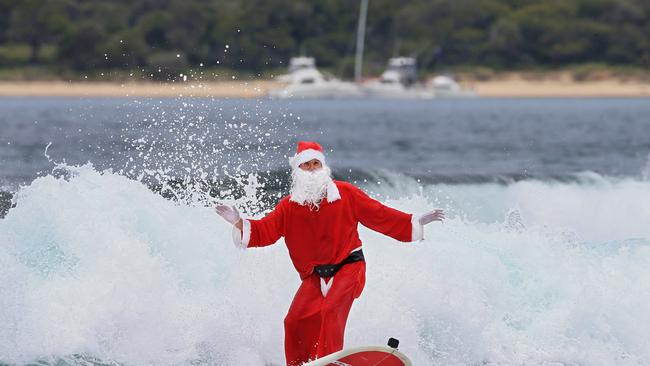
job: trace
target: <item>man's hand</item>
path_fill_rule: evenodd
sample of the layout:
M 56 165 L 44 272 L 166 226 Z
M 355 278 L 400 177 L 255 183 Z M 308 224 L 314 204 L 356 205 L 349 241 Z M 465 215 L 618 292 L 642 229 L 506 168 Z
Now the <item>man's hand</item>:
M 430 223 L 434 221 L 443 221 L 444 219 L 444 213 L 442 209 L 435 209 L 435 210 L 425 213 L 420 216 L 418 222 L 419 220 L 420 225 L 425 225 Z
M 241 229 L 240 227 L 241 223 L 241 218 L 236 208 L 225 205 L 216 205 L 215 209 L 218 215 L 219 215 L 228 222 L 237 227 Z

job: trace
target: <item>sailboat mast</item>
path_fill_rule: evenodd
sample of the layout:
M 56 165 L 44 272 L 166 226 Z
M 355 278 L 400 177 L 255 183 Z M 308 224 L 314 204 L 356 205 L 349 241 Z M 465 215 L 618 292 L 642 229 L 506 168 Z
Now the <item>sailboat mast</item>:
M 362 66 L 364 46 L 365 31 L 367 10 L 368 4 L 368 0 L 361 0 L 360 10 L 357 35 L 356 46 L 355 69 L 355 81 L 360 83 L 362 76 Z

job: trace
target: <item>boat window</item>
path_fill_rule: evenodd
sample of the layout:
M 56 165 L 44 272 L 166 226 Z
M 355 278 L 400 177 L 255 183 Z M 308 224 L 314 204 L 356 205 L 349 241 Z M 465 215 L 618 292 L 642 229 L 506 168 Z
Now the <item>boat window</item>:
M 306 78 L 308 79 L 303 79 L 301 80 L 301 84 L 311 84 L 315 83 L 315 80 L 312 78 Z

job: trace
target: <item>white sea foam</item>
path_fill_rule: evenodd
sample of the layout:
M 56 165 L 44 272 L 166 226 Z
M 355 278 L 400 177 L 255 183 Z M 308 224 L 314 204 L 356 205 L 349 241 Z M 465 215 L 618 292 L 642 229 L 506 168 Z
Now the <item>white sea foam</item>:
M 434 185 L 421 188 L 411 179 L 401 178 L 364 188 L 390 198 L 388 204 L 413 213 L 438 205 L 448 210 L 448 221 L 427 226 L 424 241 L 405 245 L 362 228 L 368 267 L 366 290 L 353 307 L 348 324 L 346 345 L 384 344 L 389 336 L 401 339 L 401 349 L 418 365 L 613 365 L 650 364 L 650 214 L 650 182 L 632 179 L 616 180 L 588 174 L 582 182 L 570 183 L 519 182 L 508 185 Z M 41 177 L 16 194 L 17 204 L 0 223 L 0 362 L 15 363 L 61 359 L 82 365 L 89 358 L 129 365 L 156 364 L 191 364 L 258 365 L 283 362 L 283 318 L 299 282 L 282 243 L 263 249 L 239 251 L 230 243 L 230 227 L 209 208 L 171 202 L 155 194 L 140 183 L 110 172 L 100 173 L 88 166 L 74 169 L 68 178 Z

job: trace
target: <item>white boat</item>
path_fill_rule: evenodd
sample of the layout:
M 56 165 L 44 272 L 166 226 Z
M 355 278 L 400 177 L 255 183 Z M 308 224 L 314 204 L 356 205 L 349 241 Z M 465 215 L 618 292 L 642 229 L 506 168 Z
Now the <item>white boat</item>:
M 389 60 L 387 69 L 383 72 L 379 79 L 368 82 L 363 85 L 363 90 L 368 97 L 373 98 L 384 98 L 427 99 L 435 97 L 431 90 L 418 81 L 416 62 L 415 58 L 409 57 L 396 57 Z
M 339 80 L 340 79 L 325 77 L 316 67 L 314 57 L 296 57 L 290 59 L 289 70 L 289 74 L 278 76 L 278 80 L 287 84 L 284 88 L 274 89 L 269 91 L 269 97 L 281 99 L 294 98 L 341 98 L 360 97 L 364 95 L 356 84 Z
M 438 97 L 452 98 L 457 97 L 473 97 L 477 95 L 473 91 L 464 89 L 452 78 L 448 76 L 437 76 L 430 83 L 426 84 L 419 81 L 417 70 L 417 63 L 415 57 L 394 57 L 389 60 L 387 69 L 382 74 L 379 79 L 368 82 L 362 85 L 362 90 L 367 97 L 374 98 L 409 99 L 430 99 Z M 358 24 L 357 41 L 355 63 L 355 81 L 360 84 L 361 80 L 365 30 L 368 5 L 368 0 L 361 0 L 360 14 Z
M 295 57 L 290 60 L 288 74 L 279 76 L 276 80 L 286 83 L 286 87 L 272 90 L 268 93 L 271 98 L 352 98 L 357 97 L 403 99 L 430 99 L 438 97 L 452 98 L 457 97 L 472 97 L 477 95 L 472 91 L 464 89 L 452 78 L 448 76 L 437 76 L 429 83 L 421 82 L 418 77 L 416 59 L 412 57 L 394 57 L 389 60 L 387 69 L 383 72 L 379 79 L 368 82 L 362 84 L 362 65 L 368 0 L 361 0 L 361 5 L 358 24 L 355 64 L 355 83 L 345 82 L 338 79 L 325 77 L 316 67 L 314 57 Z
M 422 83 L 418 80 L 417 67 L 415 58 L 409 57 L 397 57 L 390 59 L 387 68 L 378 80 L 371 81 L 363 85 L 363 89 L 367 96 L 373 98 L 412 99 L 454 98 L 477 97 L 474 91 L 462 88 L 451 76 L 442 75 L 434 77 L 428 84 Z
M 444 98 L 453 98 L 476 97 L 477 95 L 473 90 L 463 89 L 451 76 L 440 75 L 433 78 L 430 83 L 433 93 L 435 97 Z

